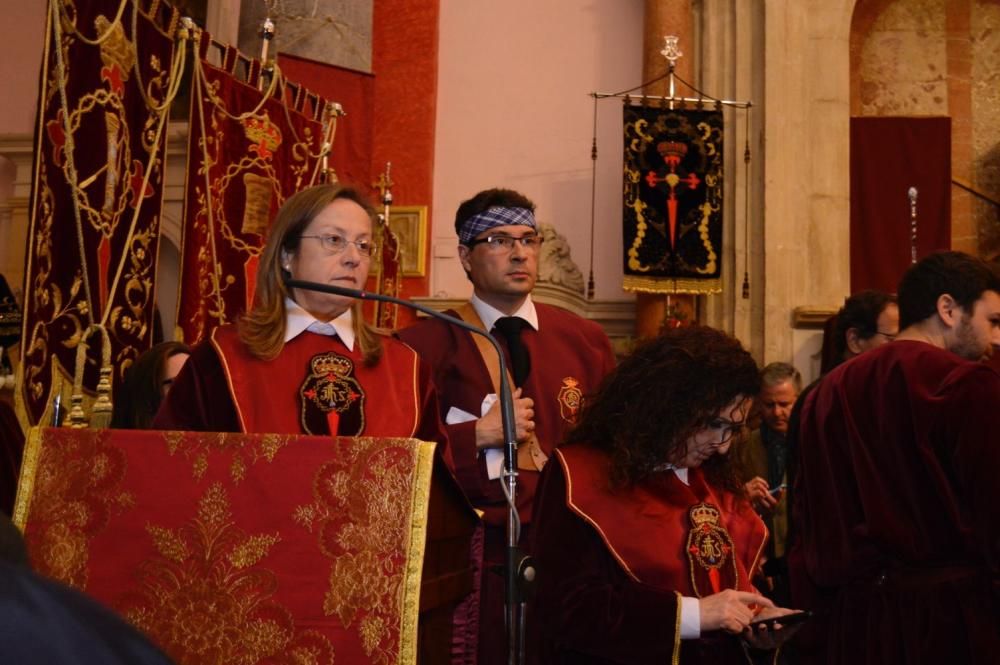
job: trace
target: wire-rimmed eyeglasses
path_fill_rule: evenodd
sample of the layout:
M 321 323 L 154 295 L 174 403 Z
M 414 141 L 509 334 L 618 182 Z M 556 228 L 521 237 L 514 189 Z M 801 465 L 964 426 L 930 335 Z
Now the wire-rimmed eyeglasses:
M 323 235 L 301 235 L 300 238 L 305 238 L 316 239 L 320 241 L 322 247 L 331 254 L 338 254 L 344 251 L 350 243 L 355 245 L 361 255 L 365 257 L 373 257 L 377 251 L 377 245 L 372 241 L 368 239 L 352 241 L 348 240 L 342 236 L 331 234 L 325 234 Z

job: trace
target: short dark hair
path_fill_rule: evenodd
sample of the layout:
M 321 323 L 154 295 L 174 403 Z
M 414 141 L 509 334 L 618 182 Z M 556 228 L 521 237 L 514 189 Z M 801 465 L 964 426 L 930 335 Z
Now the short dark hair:
M 838 360 L 844 357 L 848 349 L 846 338 L 847 331 L 852 328 L 856 330 L 859 338 L 863 340 L 871 339 L 878 331 L 878 319 L 888 306 L 897 302 L 897 298 L 893 295 L 881 291 L 869 289 L 856 293 L 845 299 L 844 304 L 836 315 L 836 322 L 834 332 L 834 344 L 836 356 Z
M 493 207 L 524 208 L 534 212 L 535 204 L 523 194 L 513 190 L 501 188 L 492 188 L 478 193 L 471 198 L 461 203 L 456 213 L 455 224 L 456 235 L 461 235 L 461 230 L 465 222 L 472 217 Z
M 978 258 L 962 252 L 944 251 L 929 255 L 908 269 L 901 279 L 898 290 L 898 300 L 900 312 L 900 328 L 904 329 L 927 319 L 936 313 L 938 297 L 949 294 L 962 309 L 971 314 L 974 303 L 981 298 L 984 292 L 990 290 L 1000 293 L 1000 275 L 995 267 Z
M 758 367 L 752 357 L 735 338 L 715 329 L 699 326 L 689 326 L 670 330 L 641 345 L 608 376 L 595 396 L 587 398 L 578 424 L 567 436 L 566 442 L 585 442 L 607 452 L 611 458 L 611 482 L 617 486 L 629 486 L 641 481 L 685 450 L 688 440 L 737 397 L 753 398 L 759 387 Z M 729 455 L 714 455 L 701 466 L 712 485 L 738 492 L 740 485 Z

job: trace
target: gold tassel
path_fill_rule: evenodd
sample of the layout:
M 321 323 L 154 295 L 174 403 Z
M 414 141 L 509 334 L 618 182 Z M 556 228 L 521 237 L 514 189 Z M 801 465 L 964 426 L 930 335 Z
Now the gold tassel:
M 109 334 L 102 324 L 91 324 L 83 334 L 77 347 L 73 391 L 71 398 L 71 407 L 69 415 L 69 426 L 75 428 L 105 428 L 110 425 L 113 407 L 111 396 L 112 387 L 111 378 L 113 369 L 111 363 L 111 344 Z M 85 370 L 89 337 L 95 333 L 100 333 L 102 344 L 102 358 L 98 384 L 96 390 L 97 396 L 91 408 L 91 413 L 89 419 L 84 409 L 83 379 Z

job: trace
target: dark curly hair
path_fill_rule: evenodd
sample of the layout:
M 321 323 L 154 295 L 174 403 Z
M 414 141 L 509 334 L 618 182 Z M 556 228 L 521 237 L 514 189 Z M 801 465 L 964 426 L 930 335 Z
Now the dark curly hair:
M 843 307 L 836 313 L 835 334 L 834 342 L 837 362 L 843 360 L 848 352 L 847 339 L 847 331 L 852 328 L 856 329 L 858 337 L 863 340 L 868 340 L 879 332 L 878 327 L 878 318 L 889 305 L 898 303 L 896 296 L 878 290 L 864 290 L 845 299 Z
M 640 482 L 664 464 L 685 454 L 688 440 L 739 396 L 752 397 L 759 391 L 759 372 L 755 361 L 736 339 L 718 330 L 700 326 L 689 326 L 668 331 L 640 346 L 607 377 L 596 395 L 587 400 L 578 425 L 567 436 L 566 442 L 585 442 L 609 453 L 612 462 L 611 481 L 615 487 L 629 486 Z M 739 493 L 741 485 L 727 455 L 713 455 L 702 465 L 710 484 Z

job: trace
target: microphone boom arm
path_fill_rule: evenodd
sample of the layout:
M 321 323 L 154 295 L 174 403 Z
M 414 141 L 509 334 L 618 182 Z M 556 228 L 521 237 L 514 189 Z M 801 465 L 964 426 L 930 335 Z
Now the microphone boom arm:
M 498 355 L 500 368 L 499 385 L 502 429 L 504 438 L 504 467 L 501 484 L 508 506 L 506 571 L 506 618 L 508 637 L 508 662 L 512 665 L 523 661 L 523 616 L 521 582 L 523 557 L 518 548 L 521 525 L 516 503 L 516 481 L 517 477 L 516 434 L 512 392 L 505 357 L 497 341 L 486 331 L 457 318 L 408 300 L 362 290 L 289 278 L 284 278 L 286 288 L 319 292 L 348 297 L 364 301 L 379 301 L 398 305 L 421 312 L 433 318 L 437 318 L 487 339 Z

